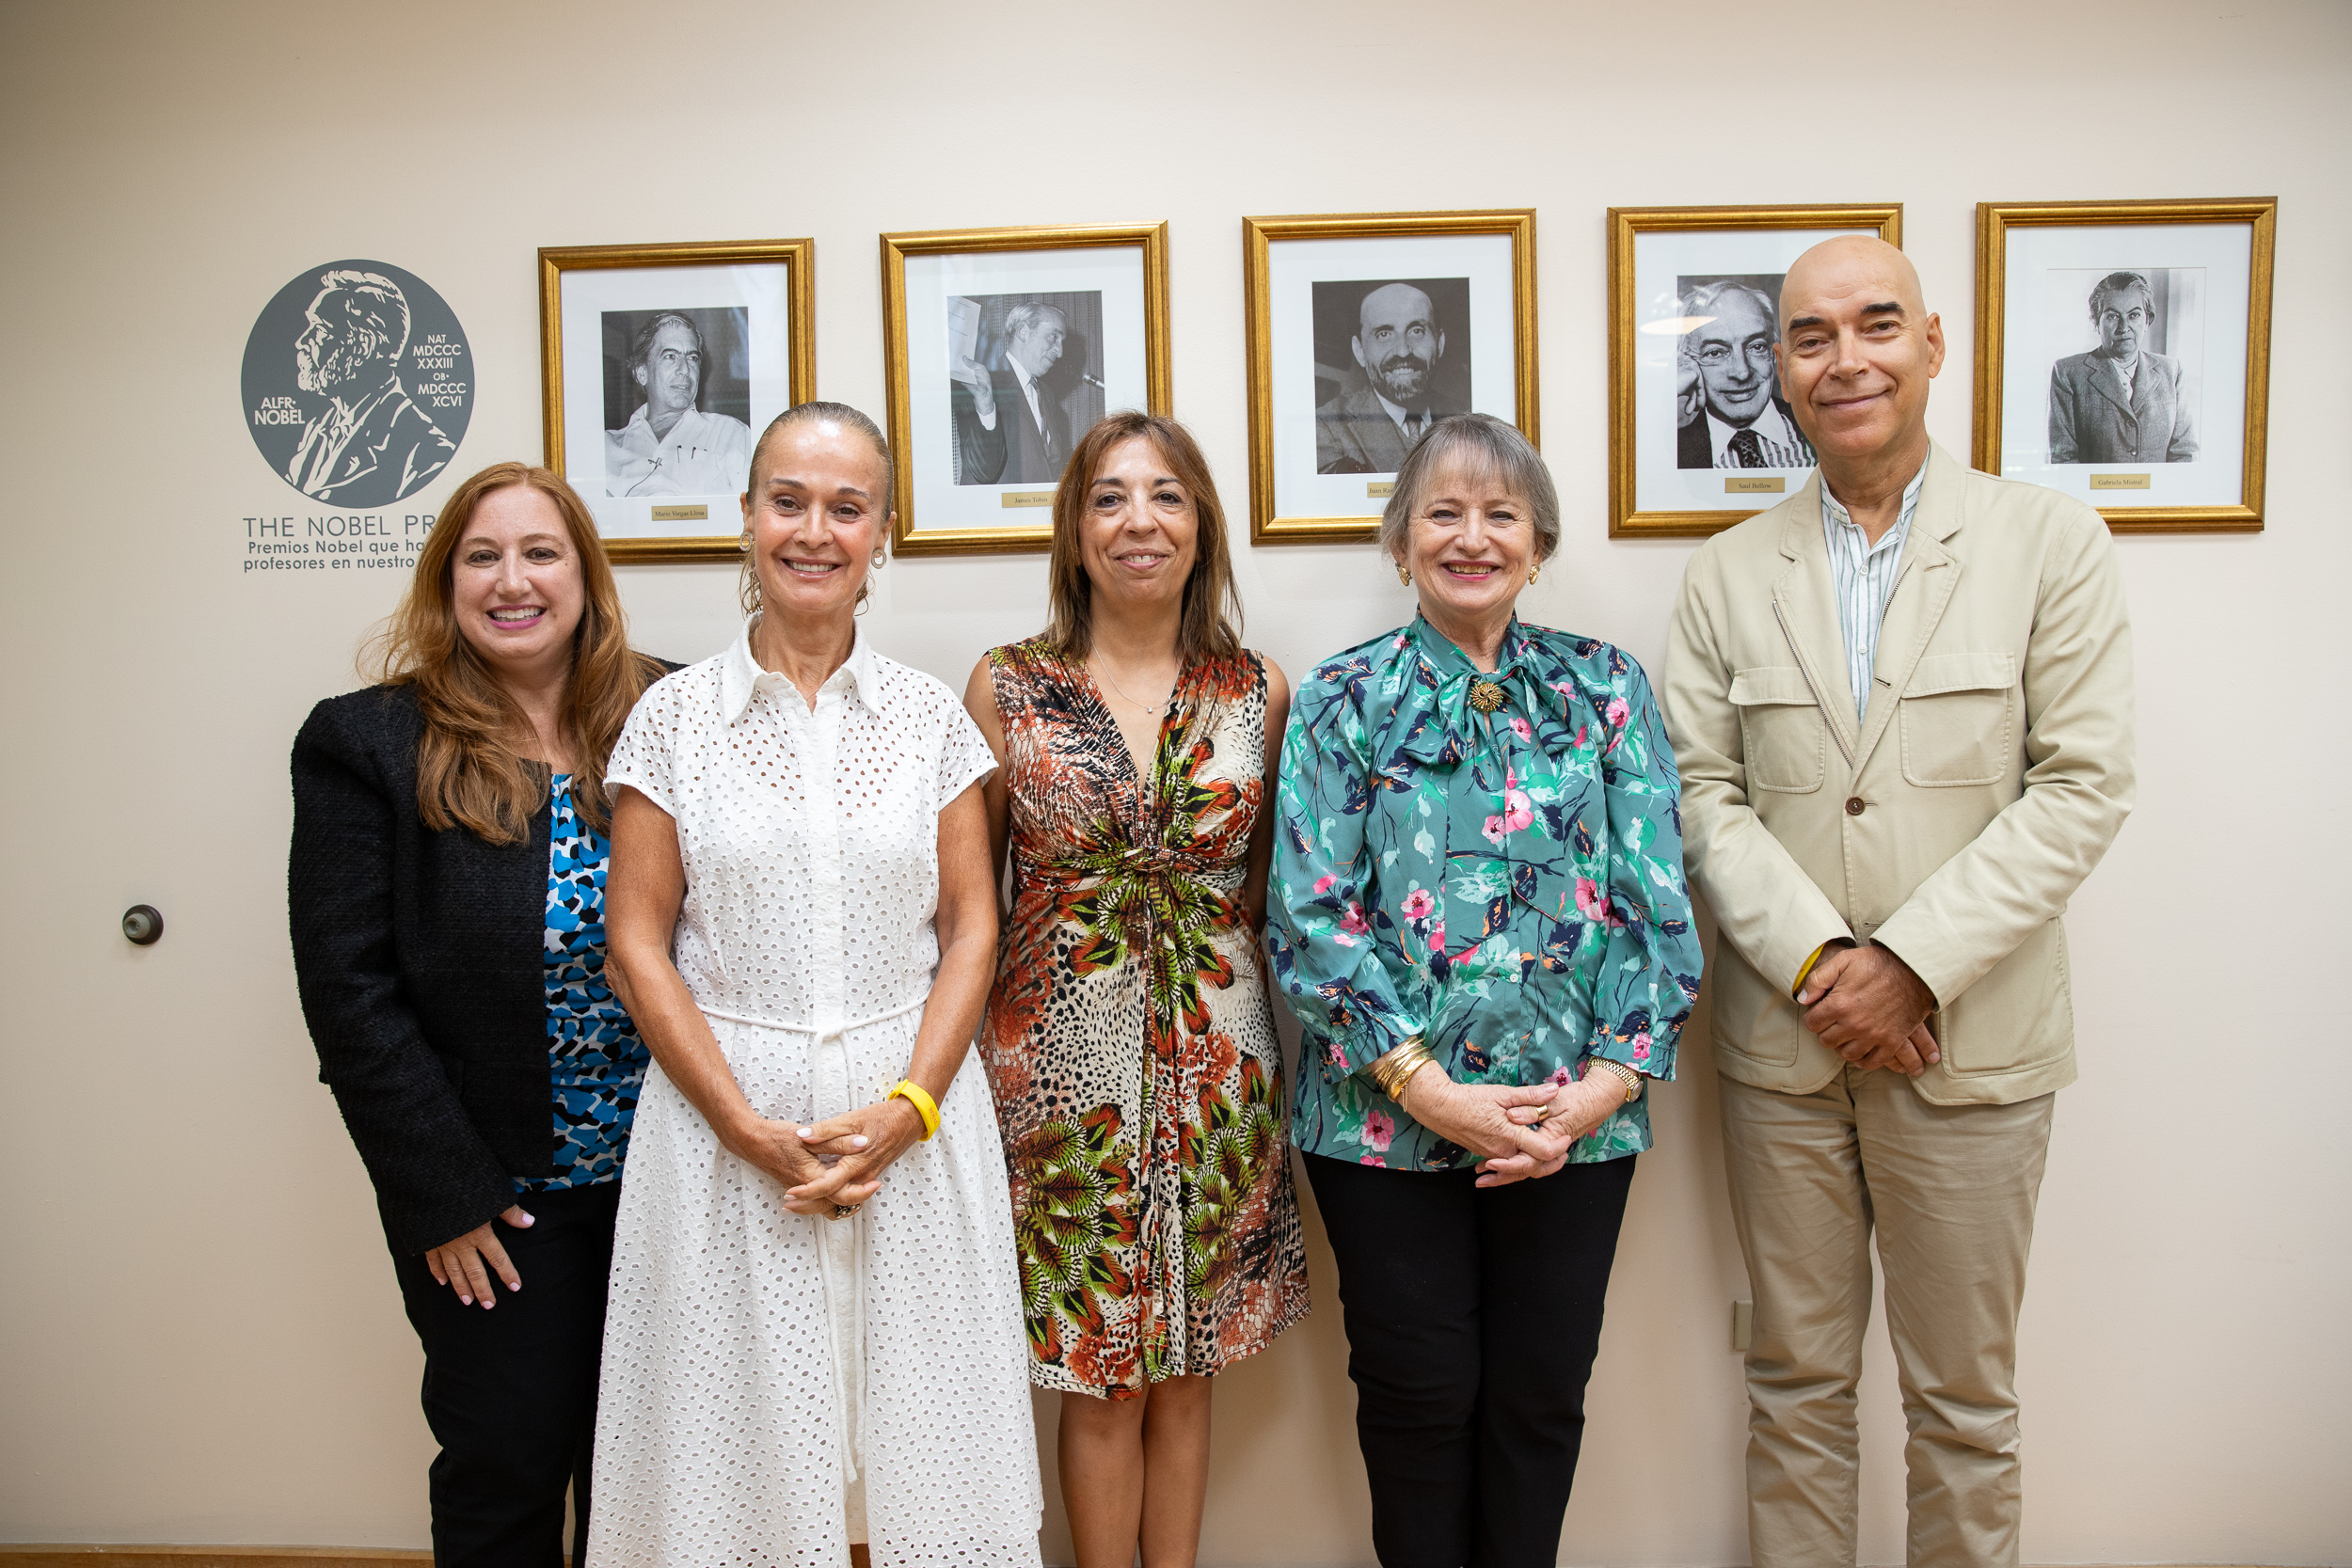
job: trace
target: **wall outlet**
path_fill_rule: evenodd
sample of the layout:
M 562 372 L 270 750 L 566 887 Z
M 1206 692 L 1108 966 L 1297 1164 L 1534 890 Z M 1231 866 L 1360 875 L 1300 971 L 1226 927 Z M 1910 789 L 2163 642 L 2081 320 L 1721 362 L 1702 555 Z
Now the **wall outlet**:
M 1743 1353 L 1749 1349 L 1751 1343 L 1754 1309 L 1752 1301 L 1735 1299 L 1731 1304 L 1731 1347 L 1733 1351 Z

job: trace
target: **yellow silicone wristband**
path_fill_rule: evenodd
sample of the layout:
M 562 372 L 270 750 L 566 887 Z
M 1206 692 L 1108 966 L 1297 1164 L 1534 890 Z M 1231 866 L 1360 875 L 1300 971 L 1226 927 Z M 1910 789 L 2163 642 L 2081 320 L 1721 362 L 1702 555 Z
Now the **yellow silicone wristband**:
M 916 1109 L 924 1124 L 922 1141 L 929 1141 L 936 1132 L 940 1124 L 940 1114 L 936 1101 L 923 1087 L 910 1080 L 900 1080 L 886 1098 L 902 1098 Z
M 1792 999 L 1803 990 L 1805 981 L 1830 944 L 1824 942 L 1807 959 L 1789 988 L 1789 993 Z

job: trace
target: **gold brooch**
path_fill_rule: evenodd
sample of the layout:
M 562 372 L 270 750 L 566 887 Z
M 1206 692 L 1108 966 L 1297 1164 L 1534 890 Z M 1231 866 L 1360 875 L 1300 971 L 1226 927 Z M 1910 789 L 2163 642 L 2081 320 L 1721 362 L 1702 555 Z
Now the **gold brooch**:
M 1468 700 L 1472 708 L 1483 714 L 1491 714 L 1505 705 L 1504 689 L 1498 683 L 1483 680 L 1474 680 L 1470 687 Z

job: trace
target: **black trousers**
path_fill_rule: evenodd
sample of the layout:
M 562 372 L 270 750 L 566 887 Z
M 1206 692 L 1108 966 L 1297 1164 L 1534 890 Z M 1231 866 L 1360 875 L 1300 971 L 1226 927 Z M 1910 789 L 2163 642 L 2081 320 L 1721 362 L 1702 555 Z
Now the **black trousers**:
M 575 1489 L 574 1565 L 584 1566 L 590 1497 L 590 1464 L 608 1284 L 620 1185 L 615 1180 L 590 1187 L 520 1195 L 517 1201 L 537 1222 L 525 1230 L 494 1222 L 495 1230 L 523 1283 L 518 1292 L 498 1284 L 496 1308 L 461 1306 L 453 1290 L 436 1283 L 421 1255 L 394 1256 L 407 1313 L 426 1353 L 421 1405 L 440 1451 L 429 1470 L 435 1563 L 440 1568 L 561 1568 L 566 1487 Z
M 1337 1260 L 1359 1439 L 1371 1486 L 1375 1548 L 1383 1568 L 1552 1568 L 1584 1428 L 1583 1397 L 1597 1350 L 1608 1284 L 1635 1158 L 1570 1165 L 1547 1178 L 1481 1191 L 1472 1172 L 1391 1171 L 1309 1154 L 1304 1162 Z

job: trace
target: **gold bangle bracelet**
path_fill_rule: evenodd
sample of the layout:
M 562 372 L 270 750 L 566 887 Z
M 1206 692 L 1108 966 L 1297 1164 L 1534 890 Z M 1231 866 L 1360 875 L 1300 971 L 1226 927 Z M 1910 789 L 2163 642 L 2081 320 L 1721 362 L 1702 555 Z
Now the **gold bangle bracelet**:
M 1393 1101 L 1399 1100 L 1411 1077 L 1422 1067 L 1436 1061 L 1420 1036 L 1416 1035 L 1373 1062 L 1366 1069 L 1377 1087 Z

